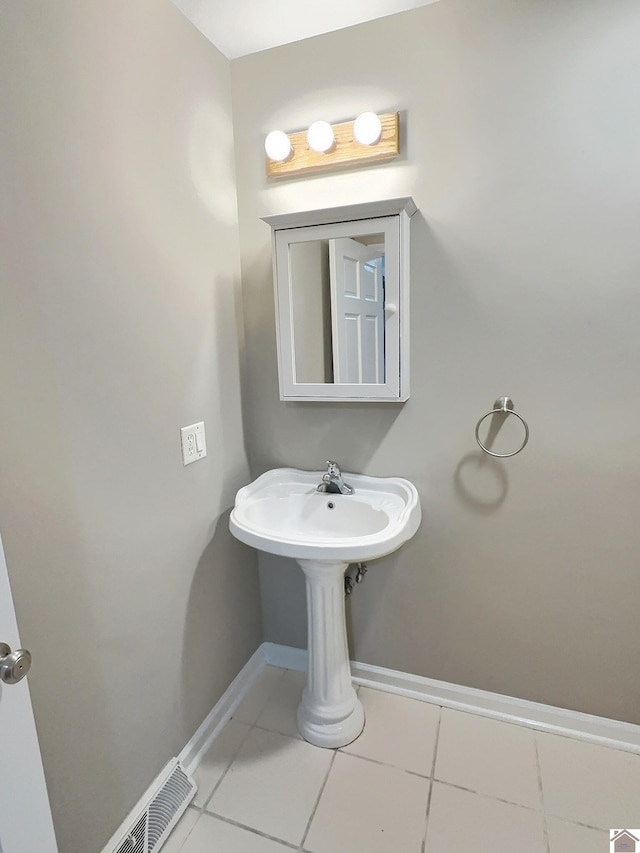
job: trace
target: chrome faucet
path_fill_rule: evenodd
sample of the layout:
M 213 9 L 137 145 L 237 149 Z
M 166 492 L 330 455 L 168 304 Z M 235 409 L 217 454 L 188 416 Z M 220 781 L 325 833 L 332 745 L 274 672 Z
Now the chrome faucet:
M 354 488 L 343 481 L 342 474 L 337 463 L 332 461 L 327 461 L 327 471 L 322 478 L 322 482 L 317 486 L 317 491 L 321 492 L 337 494 L 350 495 L 354 494 Z

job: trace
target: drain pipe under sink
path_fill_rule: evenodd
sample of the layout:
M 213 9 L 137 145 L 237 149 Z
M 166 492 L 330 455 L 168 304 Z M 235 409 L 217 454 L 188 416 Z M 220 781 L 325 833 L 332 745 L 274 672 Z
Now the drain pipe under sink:
M 353 571 L 351 565 L 346 572 L 344 581 L 345 589 L 345 597 L 351 594 L 355 588 L 356 584 L 359 584 L 363 581 L 367 571 L 367 565 L 363 563 L 351 564 L 355 567 L 355 571 Z

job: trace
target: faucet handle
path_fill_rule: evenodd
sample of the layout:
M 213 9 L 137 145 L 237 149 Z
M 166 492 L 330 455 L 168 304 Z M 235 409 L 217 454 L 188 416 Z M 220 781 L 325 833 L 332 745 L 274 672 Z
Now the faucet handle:
M 340 474 L 340 469 L 337 463 L 333 461 L 327 460 L 326 464 L 328 468 L 328 473 L 333 474 Z

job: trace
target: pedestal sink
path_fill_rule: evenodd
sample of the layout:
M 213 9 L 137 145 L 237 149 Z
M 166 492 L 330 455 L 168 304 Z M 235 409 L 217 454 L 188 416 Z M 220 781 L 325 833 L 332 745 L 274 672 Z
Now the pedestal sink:
M 360 734 L 364 725 L 364 711 L 352 687 L 347 646 L 344 601 L 344 573 L 349 564 L 379 558 L 394 551 L 415 534 L 421 519 L 419 496 L 411 482 L 398 478 L 381 478 L 345 473 L 345 480 L 355 489 L 352 495 L 324 493 L 316 491 L 324 472 L 284 468 L 269 471 L 238 492 L 230 518 L 230 530 L 236 538 L 263 551 L 296 559 L 305 574 L 307 595 L 309 669 L 308 680 L 298 711 L 298 726 L 303 738 L 317 746 L 335 748 L 348 744 Z

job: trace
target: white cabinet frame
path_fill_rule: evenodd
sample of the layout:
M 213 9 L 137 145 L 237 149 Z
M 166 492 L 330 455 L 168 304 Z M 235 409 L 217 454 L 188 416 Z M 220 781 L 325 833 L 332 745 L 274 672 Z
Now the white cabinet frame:
M 400 198 L 338 208 L 272 216 L 262 218 L 272 227 L 272 243 L 280 399 L 284 401 L 403 402 L 409 398 L 409 327 L 410 221 L 417 208 L 411 198 Z M 295 340 L 293 324 L 293 305 L 290 263 L 290 246 L 296 243 L 341 237 L 354 237 L 373 233 L 383 233 L 385 242 L 385 306 L 396 305 L 396 311 L 385 311 L 385 384 L 319 383 L 298 382 L 295 373 Z

